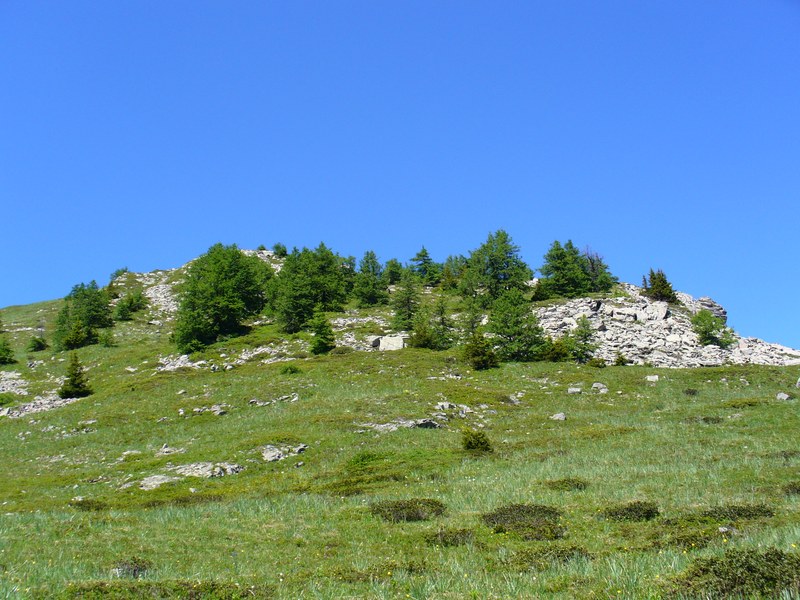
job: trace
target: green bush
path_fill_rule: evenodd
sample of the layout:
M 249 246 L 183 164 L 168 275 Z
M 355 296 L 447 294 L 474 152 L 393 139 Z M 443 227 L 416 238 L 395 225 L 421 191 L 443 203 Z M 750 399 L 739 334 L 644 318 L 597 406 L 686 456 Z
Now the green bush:
M 370 509 L 373 514 L 391 522 L 408 522 L 429 520 L 434 517 L 444 514 L 446 507 L 443 503 L 435 499 L 419 498 L 404 500 L 378 502 L 372 505 Z
M 477 332 L 469 338 L 463 348 L 463 358 L 474 370 L 485 370 L 499 366 L 499 361 L 493 349 L 491 343 L 479 332 Z
M 588 482 L 579 478 L 569 477 L 556 480 L 545 481 L 546 487 L 556 491 L 584 491 L 588 486 Z
M 75 498 L 69 502 L 69 506 L 82 511 L 93 512 L 106 510 L 110 507 L 105 501 L 88 498 Z
M 67 296 L 56 320 L 56 328 L 54 334 L 54 342 L 57 350 L 70 350 L 96 343 L 98 339 L 97 329 L 113 326 L 108 294 L 99 288 L 94 280 L 87 284 L 77 284 Z
M 593 557 L 585 548 L 573 545 L 563 545 L 556 543 L 550 543 L 540 547 L 523 549 L 515 553 L 509 561 L 512 566 L 519 570 L 530 570 L 541 571 L 577 560 L 589 560 Z
M 665 301 L 671 303 L 678 303 L 678 298 L 671 284 L 662 270 L 654 271 L 651 267 L 648 278 L 643 277 L 642 294 L 653 300 L 660 301 Z
M 595 368 L 604 368 L 608 365 L 604 359 L 597 357 L 592 357 L 586 362 L 587 366 Z
M 492 528 L 495 533 L 514 533 L 526 540 L 553 540 L 562 538 L 567 530 L 560 523 L 561 511 L 552 507 L 535 504 L 512 504 L 503 506 L 491 512 L 482 515 L 483 521 Z
M 118 301 L 114 313 L 114 319 L 118 321 L 127 321 L 131 320 L 133 314 L 146 308 L 148 301 L 146 297 L 140 289 L 125 296 Z
M 15 363 L 16 359 L 12 348 L 6 336 L 0 336 L 0 365 L 6 365 Z
M 691 318 L 693 329 L 702 345 L 714 345 L 722 348 L 726 348 L 730 346 L 736 341 L 732 330 L 726 326 L 724 320 L 714 315 L 708 309 L 702 309 Z
M 800 495 L 800 481 L 791 481 L 784 485 L 782 488 L 783 493 L 790 496 Z
M 426 543 L 433 546 L 448 547 L 452 547 L 472 544 L 475 540 L 475 535 L 473 531 L 468 529 L 440 529 L 434 532 L 429 532 L 424 535 L 424 539 Z
M 505 361 L 532 361 L 537 359 L 545 342 L 545 335 L 529 302 L 521 291 L 517 289 L 511 289 L 503 293 L 493 304 L 487 329 L 495 335 L 494 339 L 498 344 L 497 354 L 499 359 Z
M 616 521 L 630 521 L 634 522 L 647 521 L 654 519 L 659 516 L 660 512 L 656 504 L 650 501 L 634 501 L 629 503 L 613 506 L 606 509 L 601 513 L 606 519 Z
M 463 428 L 461 439 L 463 449 L 469 452 L 480 453 L 488 453 L 493 452 L 493 448 L 489 439 L 485 432 L 468 428 Z
M 273 593 L 267 588 L 229 582 L 186 580 L 174 580 L 158 581 L 146 579 L 136 580 L 90 581 L 77 583 L 71 582 L 57 592 L 49 590 L 41 590 L 32 597 L 60 600 L 99 600 L 103 599 L 124 600 L 139 600 L 145 598 L 179 600 L 245 600 L 273 598 Z
M 27 346 L 27 351 L 32 352 L 37 352 L 45 350 L 49 347 L 44 337 L 39 336 L 32 337 Z
M 315 355 L 325 354 L 335 348 L 335 338 L 333 330 L 329 321 L 323 312 L 319 312 L 314 315 L 311 321 L 310 325 L 313 335 L 310 345 L 310 352 Z
M 729 504 L 712 507 L 702 512 L 702 515 L 716 520 L 722 522 L 773 517 L 775 513 L 772 508 L 764 504 Z
M 750 549 L 730 549 L 722 555 L 695 559 L 683 573 L 671 579 L 667 585 L 668 592 L 676 597 L 729 598 L 795 598 L 800 592 L 800 556 L 774 548 L 768 548 L 764 550 Z

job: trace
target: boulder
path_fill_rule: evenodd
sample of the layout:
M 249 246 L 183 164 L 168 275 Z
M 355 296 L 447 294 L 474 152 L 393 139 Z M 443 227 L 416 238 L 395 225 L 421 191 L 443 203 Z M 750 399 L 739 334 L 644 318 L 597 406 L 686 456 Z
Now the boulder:
M 383 336 L 379 338 L 378 349 L 381 351 L 391 351 L 403 349 L 408 341 L 409 337 L 404 335 L 393 335 L 389 336 Z
M 789 394 L 782 392 L 781 392 L 776 395 L 776 400 L 781 401 L 785 401 L 790 399 L 790 398 Z
M 565 421 L 566 417 L 565 413 L 561 412 L 563 413 L 557 413 L 548 417 L 552 420 L 559 421 Z

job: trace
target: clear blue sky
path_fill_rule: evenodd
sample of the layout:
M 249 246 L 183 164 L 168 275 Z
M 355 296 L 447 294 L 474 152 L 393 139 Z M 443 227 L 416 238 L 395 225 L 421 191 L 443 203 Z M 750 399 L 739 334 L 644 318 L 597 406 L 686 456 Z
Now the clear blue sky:
M 1 218 L 0 307 L 62 297 L 78 282 L 104 282 L 118 266 L 140 271 L 179 266 L 218 241 L 251 248 L 259 245 L 316 246 L 321 240 L 345 256 L 374 249 L 381 259 L 409 259 L 424 244 L 437 260 L 476 248 L 494 229 L 506 228 L 534 269 L 553 240 L 569 240 L 600 252 L 620 278 L 637 284 L 649 267 L 662 268 L 678 290 L 713 297 L 728 309 L 731 324 L 741 333 L 800 348 L 798 237 L 800 189 L 800 2 L 787 0 L 628 0 L 328 2 L 81 1 L 3 0 L 0 4 L 0 174 Z

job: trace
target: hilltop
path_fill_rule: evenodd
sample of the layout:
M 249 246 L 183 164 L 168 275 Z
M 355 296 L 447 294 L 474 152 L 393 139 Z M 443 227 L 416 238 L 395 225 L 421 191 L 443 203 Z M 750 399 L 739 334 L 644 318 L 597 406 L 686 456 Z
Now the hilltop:
M 0 492 L 4 515 L 0 529 L 0 593 L 8 597 L 191 597 L 199 589 L 205 597 L 552 598 L 645 597 L 706 594 L 722 589 L 768 596 L 759 580 L 792 590 L 800 533 L 797 430 L 798 351 L 736 334 L 728 348 L 701 344 L 690 319 L 703 309 L 724 320 L 724 307 L 677 292 L 680 304 L 653 300 L 638 286 L 616 282 L 608 292 L 530 302 L 546 337 L 558 340 L 588 319 L 596 346 L 593 362 L 503 361 L 497 369 L 477 370 L 466 361 L 458 344 L 442 351 L 408 347 L 414 333 L 395 329 L 391 304 L 358 307 L 353 301 L 324 315 L 333 328 L 336 348 L 319 356 L 309 353 L 314 337 L 306 328 L 287 334 L 271 314 L 257 314 L 242 329 L 190 354 L 181 354 L 171 338 L 179 305 L 178 290 L 193 262 L 178 268 L 148 273 L 119 272 L 112 280 L 116 305 L 140 290 L 148 305 L 112 327 L 112 338 L 76 349 L 94 393 L 82 399 L 59 398 L 69 352 L 25 349 L 32 335 L 51 339 L 63 300 L 3 309 L 0 315 L 17 363 L 0 367 L 0 443 L 5 450 Z M 455 324 L 465 311 L 458 295 L 436 286 L 420 286 L 420 306 L 433 307 L 442 299 Z M 285 260 L 269 250 L 249 251 L 279 273 Z M 734 563 L 770 577 L 739 580 L 725 569 Z M 705 560 L 717 560 L 713 577 L 693 575 Z M 492 311 L 485 307 L 478 316 L 486 324 Z

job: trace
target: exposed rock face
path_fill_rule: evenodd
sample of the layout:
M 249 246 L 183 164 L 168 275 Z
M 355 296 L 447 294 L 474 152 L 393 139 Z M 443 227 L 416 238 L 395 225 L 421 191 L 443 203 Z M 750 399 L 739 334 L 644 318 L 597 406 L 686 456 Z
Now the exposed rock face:
M 682 305 L 672 307 L 663 302 L 652 301 L 641 294 L 638 286 L 623 284 L 626 296 L 600 299 L 583 298 L 571 300 L 563 304 L 543 307 L 536 311 L 542 326 L 549 335 L 557 339 L 574 329 L 580 316 L 588 318 L 596 332 L 594 342 L 600 345 L 594 355 L 612 363 L 619 353 L 635 365 L 647 363 L 659 367 L 693 367 L 722 365 L 727 363 L 779 365 L 800 364 L 800 351 L 752 338 L 736 337 L 735 343 L 727 349 L 711 346 L 702 346 L 693 330 L 690 320 L 692 315 L 705 308 L 721 318 L 727 318 L 726 310 L 709 298 L 695 299 L 687 294 L 677 293 Z

